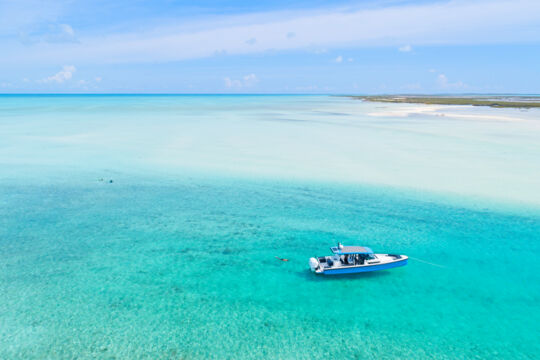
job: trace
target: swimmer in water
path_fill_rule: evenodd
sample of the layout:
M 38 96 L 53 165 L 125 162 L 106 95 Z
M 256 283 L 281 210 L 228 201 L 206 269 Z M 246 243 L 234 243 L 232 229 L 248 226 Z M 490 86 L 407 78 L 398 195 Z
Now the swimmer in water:
M 282 258 L 275 256 L 276 259 L 286 262 L 290 261 L 289 260 L 285 258 Z

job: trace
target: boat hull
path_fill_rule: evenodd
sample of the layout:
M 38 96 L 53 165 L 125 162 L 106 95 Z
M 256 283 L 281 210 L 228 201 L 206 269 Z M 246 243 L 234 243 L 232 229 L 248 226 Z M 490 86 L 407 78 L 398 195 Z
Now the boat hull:
M 333 275 L 348 274 L 368 272 L 382 270 L 384 270 L 407 265 L 408 257 L 403 259 L 399 259 L 395 261 L 387 263 L 358 266 L 345 267 L 341 268 L 340 267 L 334 268 L 326 268 L 321 274 L 328 275 Z

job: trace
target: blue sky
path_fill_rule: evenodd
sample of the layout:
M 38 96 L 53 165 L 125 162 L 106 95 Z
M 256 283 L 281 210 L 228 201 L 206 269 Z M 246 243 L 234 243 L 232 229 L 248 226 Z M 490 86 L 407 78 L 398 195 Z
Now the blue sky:
M 0 0 L 0 93 L 353 93 L 540 93 L 540 0 L 379 1 L 237 1 L 211 0 L 191 1 L 157 0 L 152 1 Z

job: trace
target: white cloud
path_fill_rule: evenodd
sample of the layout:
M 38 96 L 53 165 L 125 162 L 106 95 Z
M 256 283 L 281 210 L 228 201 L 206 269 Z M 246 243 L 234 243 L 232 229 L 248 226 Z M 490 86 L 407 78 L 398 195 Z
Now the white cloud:
M 440 89 L 449 90 L 456 90 L 465 89 L 469 86 L 466 84 L 461 81 L 456 82 L 452 83 L 450 82 L 445 74 L 439 74 L 436 80 L 437 84 Z
M 314 91 L 319 89 L 320 88 L 316 85 L 311 85 L 307 86 L 299 86 L 295 88 L 298 91 Z
M 258 79 L 255 74 L 252 73 L 243 77 L 243 82 L 244 86 L 248 86 L 246 87 L 252 86 L 258 82 Z
M 63 33 L 68 36 L 72 37 L 76 34 L 75 33 L 73 29 L 70 25 L 66 24 L 61 24 L 60 23 L 59 28 L 61 31 Z
M 98 89 L 98 84 L 101 80 L 101 77 L 96 77 L 92 80 L 93 79 L 88 80 L 84 79 L 81 79 L 76 82 L 76 84 L 79 88 L 87 90 L 90 89 Z
M 355 60 L 352 58 L 348 58 L 347 60 L 348 62 L 352 62 Z
M 429 69 L 428 72 L 433 73 L 437 72 L 437 70 L 435 69 Z
M 232 79 L 229 77 L 225 77 L 224 79 L 225 87 L 230 88 L 242 88 L 251 87 L 253 86 L 259 81 L 256 75 L 252 73 L 244 76 L 240 79 Z
M 251 38 L 248 40 L 246 40 L 246 44 L 251 45 L 252 45 L 256 44 L 257 40 L 255 38 Z
M 238 88 L 242 86 L 242 84 L 240 80 L 233 80 L 228 77 L 225 77 L 224 79 L 225 87 L 230 88 Z
M 400 47 L 397 49 L 401 52 L 411 52 L 412 50 L 412 46 L 410 45 L 405 45 Z
M 109 63 L 170 61 L 208 57 L 218 54 L 240 55 L 258 52 L 347 47 L 386 46 L 401 46 L 413 43 L 419 45 L 477 44 L 538 42 L 540 31 L 540 0 L 451 0 L 442 2 L 388 6 L 376 8 L 344 11 L 340 9 L 322 12 L 301 12 L 246 14 L 220 18 L 215 21 L 202 21 L 179 25 L 158 26 L 152 29 L 136 30 L 130 32 L 79 38 L 71 42 L 39 44 L 42 46 L 21 46 L 0 59 L 0 63 L 32 61 L 39 56 L 41 62 L 56 63 L 67 58 L 71 61 Z M 252 45 L 246 43 L 246 33 L 258 41 Z M 284 28 L 295 36 L 284 36 Z
M 95 79 L 95 83 L 96 81 L 98 83 L 102 81 L 102 77 L 95 77 L 94 81 Z
M 446 75 L 442 74 L 439 74 L 437 77 L 437 84 L 440 85 L 438 86 L 443 88 L 447 87 L 448 83 L 448 79 L 447 79 Z
M 341 63 L 343 61 L 343 57 L 341 55 L 337 57 L 337 59 L 336 57 L 334 61 L 337 63 Z
M 69 80 L 72 78 L 73 74 L 76 70 L 75 66 L 71 65 L 65 65 L 62 70 L 53 75 L 41 80 L 41 82 L 46 82 L 44 83 L 51 82 L 62 83 L 67 80 Z

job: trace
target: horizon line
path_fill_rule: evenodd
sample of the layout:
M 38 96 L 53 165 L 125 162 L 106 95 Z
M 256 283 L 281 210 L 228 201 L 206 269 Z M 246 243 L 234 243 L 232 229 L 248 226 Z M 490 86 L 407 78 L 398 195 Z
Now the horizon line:
M 144 95 L 167 96 L 207 96 L 211 95 L 218 96 L 300 96 L 334 96 L 338 97 L 357 96 L 540 96 L 540 93 L 354 93 L 356 94 L 348 93 L 276 93 L 209 93 L 184 93 L 180 92 L 176 93 L 160 92 L 135 92 L 117 93 L 113 92 L 93 93 L 86 92 L 76 93 L 67 93 L 59 92 L 57 93 L 0 93 L 0 96 L 21 96 L 25 95 L 34 96 L 71 96 L 94 95 L 107 95 L 130 96 Z

